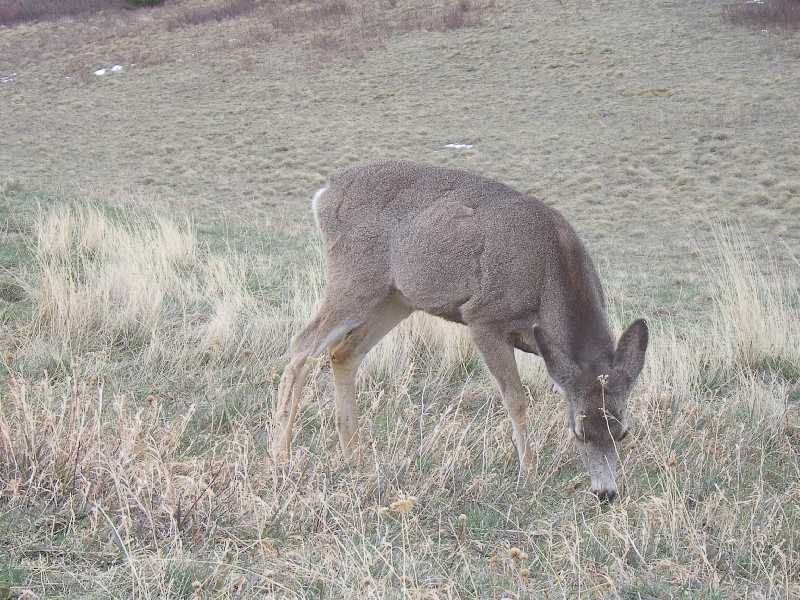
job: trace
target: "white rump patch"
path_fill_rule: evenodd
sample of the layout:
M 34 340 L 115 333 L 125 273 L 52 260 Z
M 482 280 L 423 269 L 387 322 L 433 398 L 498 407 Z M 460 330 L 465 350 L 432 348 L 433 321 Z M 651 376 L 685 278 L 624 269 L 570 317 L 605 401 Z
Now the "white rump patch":
M 320 226 L 317 209 L 317 204 L 318 200 L 322 195 L 328 188 L 323 186 L 322 188 L 318 189 L 314 195 L 311 202 L 311 207 L 315 222 L 317 227 L 320 228 Z
M 565 390 L 559 385 L 557 383 L 553 382 L 553 387 L 555 391 L 559 394 L 563 396 L 566 396 Z

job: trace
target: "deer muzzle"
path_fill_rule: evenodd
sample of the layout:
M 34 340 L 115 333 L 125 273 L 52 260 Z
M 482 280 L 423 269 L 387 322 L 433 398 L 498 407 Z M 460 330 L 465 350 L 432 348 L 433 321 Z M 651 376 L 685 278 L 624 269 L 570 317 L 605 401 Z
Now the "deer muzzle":
M 601 501 L 611 501 L 617 495 L 617 488 L 615 479 L 618 456 L 616 446 L 612 441 L 602 444 L 578 441 L 579 451 L 584 464 L 590 475 L 591 481 L 591 492 Z

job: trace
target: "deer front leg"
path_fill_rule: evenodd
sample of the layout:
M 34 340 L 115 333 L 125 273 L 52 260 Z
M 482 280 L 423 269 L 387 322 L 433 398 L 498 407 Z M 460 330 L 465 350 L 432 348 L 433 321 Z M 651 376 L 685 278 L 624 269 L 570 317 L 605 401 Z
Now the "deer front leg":
M 520 383 L 518 387 L 510 385 L 506 382 L 502 383 L 497 379 L 503 404 L 511 422 L 514 440 L 519 456 L 520 467 L 526 473 L 530 473 L 535 467 L 531 450 L 526 418 L 527 397 Z
M 529 441 L 529 436 L 526 419 L 527 397 L 521 382 L 513 351 L 513 347 L 505 338 L 502 332 L 490 327 L 478 327 L 470 325 L 471 334 L 488 368 L 498 385 L 503 404 L 511 422 L 514 441 L 519 455 L 520 468 L 526 473 L 530 473 L 534 467 L 533 457 Z

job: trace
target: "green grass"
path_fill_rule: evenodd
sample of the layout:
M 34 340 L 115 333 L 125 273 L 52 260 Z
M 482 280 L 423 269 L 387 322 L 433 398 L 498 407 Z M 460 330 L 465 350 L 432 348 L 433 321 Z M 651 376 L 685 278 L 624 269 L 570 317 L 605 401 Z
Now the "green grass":
M 0 29 L 0 370 L 0 597 L 241 598 L 791 598 L 800 594 L 798 539 L 800 412 L 800 234 L 798 37 L 736 27 L 720 19 L 722 2 L 505 2 L 427 5 L 400 1 L 362 8 L 352 3 L 319 16 L 325 2 L 263 3 L 231 12 L 234 3 L 190 1 Z M 416 315 L 378 346 L 361 367 L 358 396 L 365 465 L 344 465 L 335 433 L 332 378 L 325 358 L 315 364 L 299 413 L 291 465 L 278 469 L 269 455 L 271 415 L 290 337 L 312 317 L 324 288 L 322 257 L 308 202 L 328 174 L 348 164 L 381 157 L 408 158 L 476 170 L 534 194 L 563 212 L 586 240 L 606 284 L 612 328 L 618 333 L 634 316 L 647 315 L 652 333 L 647 363 L 630 401 L 631 444 L 622 451 L 619 501 L 603 506 L 587 493 L 588 479 L 565 429 L 563 406 L 537 357 L 517 355 L 530 398 L 535 473 L 521 481 L 509 426 L 494 387 L 464 329 Z M 445 11 L 460 10 L 470 18 L 446 27 Z M 94 76 L 94 69 L 121 63 L 123 72 Z M 469 150 L 447 151 L 447 142 L 473 143 Z

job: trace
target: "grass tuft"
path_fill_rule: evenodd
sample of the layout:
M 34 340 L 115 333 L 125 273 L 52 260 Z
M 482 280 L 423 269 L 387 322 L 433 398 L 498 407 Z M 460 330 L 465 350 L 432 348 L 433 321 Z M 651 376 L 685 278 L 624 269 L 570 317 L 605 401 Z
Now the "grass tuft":
M 717 264 L 708 267 L 710 278 L 715 286 L 714 330 L 717 346 L 715 353 L 726 362 L 726 369 L 730 371 L 756 370 L 768 364 L 788 363 L 800 366 L 800 329 L 796 316 L 800 300 L 796 287 L 782 275 L 772 261 L 767 261 L 765 271 L 755 259 L 751 244 L 741 228 L 715 229 Z

